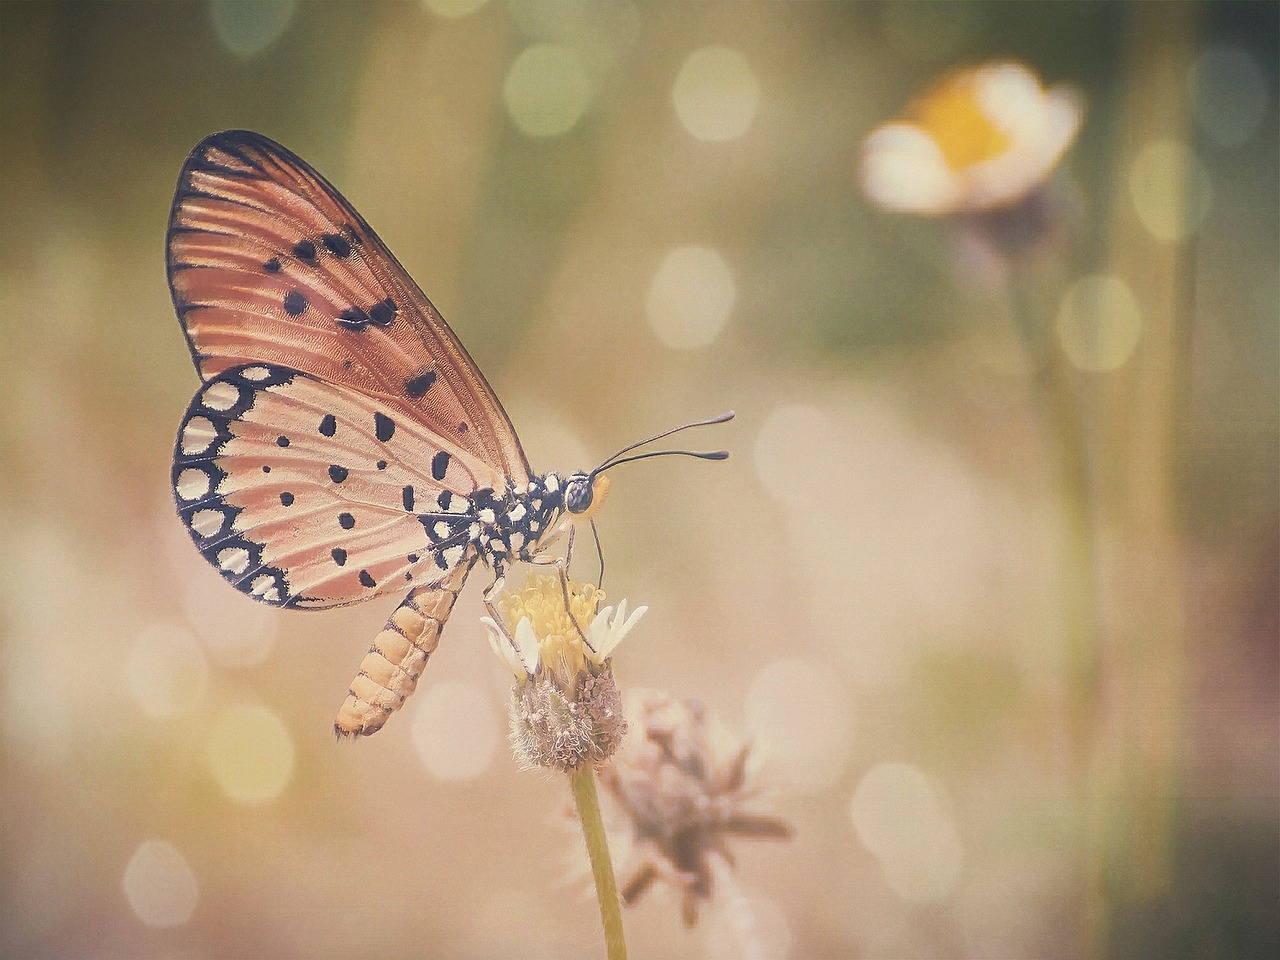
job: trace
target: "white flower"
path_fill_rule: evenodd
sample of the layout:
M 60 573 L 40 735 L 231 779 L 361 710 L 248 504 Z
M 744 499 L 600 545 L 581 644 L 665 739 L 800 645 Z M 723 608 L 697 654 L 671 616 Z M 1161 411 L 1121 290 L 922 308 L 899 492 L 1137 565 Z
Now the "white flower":
M 1024 197 L 1048 178 L 1077 134 L 1083 115 L 1083 104 L 1075 90 L 1061 85 L 1045 90 L 1036 74 L 1022 63 L 994 62 L 952 72 L 907 108 L 907 118 L 882 124 L 868 136 L 863 145 L 862 186 L 869 198 L 887 209 L 930 216 L 981 211 L 1008 205 Z
M 616 607 L 607 606 L 597 610 L 597 604 L 604 599 L 603 594 L 590 584 L 571 583 L 566 587 L 556 576 L 540 575 L 530 578 L 522 588 L 513 591 L 504 585 L 497 591 L 497 602 L 505 622 L 501 624 L 491 617 L 481 617 L 491 648 L 518 680 L 533 677 L 540 669 L 557 671 L 565 682 L 586 668 L 597 673 L 624 637 L 628 634 L 648 608 L 642 605 L 628 615 L 626 599 Z M 514 631 L 507 627 L 514 621 Z
M 587 653 L 588 658 L 598 665 L 602 664 L 648 609 L 648 606 L 641 605 L 634 610 L 629 618 L 626 614 L 626 599 L 618 604 L 616 616 L 613 607 L 607 606 L 600 610 L 585 632 L 586 638 L 591 648 Z
M 525 767 L 542 767 L 570 771 L 604 762 L 619 747 L 627 729 L 609 655 L 647 609 L 641 606 L 627 617 L 626 603 L 598 609 L 605 596 L 594 586 L 544 574 L 530 577 L 522 588 L 512 591 L 502 584 L 495 593 L 495 604 L 503 621 L 482 617 L 492 650 L 516 677 L 511 703 L 511 742 L 518 762 Z

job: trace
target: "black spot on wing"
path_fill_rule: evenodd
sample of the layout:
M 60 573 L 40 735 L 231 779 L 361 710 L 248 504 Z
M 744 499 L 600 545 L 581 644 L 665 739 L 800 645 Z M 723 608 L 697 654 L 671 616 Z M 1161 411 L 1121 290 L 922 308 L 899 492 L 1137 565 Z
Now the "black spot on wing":
M 403 486 L 402 494 L 403 506 L 406 511 L 412 511 L 414 507 L 415 496 L 414 489 L 412 485 Z
M 278 257 L 273 257 L 263 263 L 263 269 L 268 272 L 274 273 L 280 271 L 282 266 Z
M 437 379 L 435 371 L 427 370 L 405 381 L 405 389 L 408 396 L 415 399 L 424 395 Z
M 291 316 L 298 316 L 302 314 L 306 307 L 306 299 L 297 291 L 290 291 L 285 297 L 283 301 L 283 309 Z
M 312 263 L 316 262 L 317 250 L 313 242 L 307 239 L 303 239 L 294 245 L 293 250 L 294 256 L 300 260 Z
M 281 493 L 279 498 L 282 505 L 286 507 L 290 506 L 294 503 L 295 499 L 294 495 L 290 492 L 286 491 Z
M 440 481 L 444 480 L 447 469 L 450 459 L 448 452 L 441 450 L 432 458 L 431 470 L 433 479 Z
M 326 249 L 335 256 L 342 258 L 348 258 L 351 254 L 351 246 L 348 240 L 340 234 L 334 234 L 332 233 L 323 235 L 322 241 Z
M 347 468 L 337 465 L 330 465 L 328 472 L 330 479 L 336 484 L 344 482 L 347 479 L 349 472 Z
M 336 432 L 336 417 L 332 414 L 326 414 L 322 419 L 319 425 L 318 429 L 321 434 L 327 437 L 333 437 Z
M 340 325 L 348 329 L 355 330 L 361 330 L 369 323 L 369 315 L 363 310 L 355 306 L 345 309 L 339 314 L 337 321 Z
M 346 530 L 352 529 L 355 525 L 355 520 L 353 515 L 348 512 L 341 512 L 338 516 L 339 525 Z
M 392 437 L 396 427 L 396 423 L 392 418 L 387 416 L 380 412 L 375 412 L 374 416 L 375 428 L 375 435 L 380 442 L 387 443 Z
M 375 579 L 369 574 L 367 570 L 361 570 L 358 578 L 360 583 L 366 587 L 371 588 L 375 587 L 377 585 Z
M 347 551 L 341 548 L 333 548 L 331 551 L 331 555 L 336 565 L 340 566 L 340 567 L 345 565 L 347 558 Z
M 397 312 L 397 307 L 392 298 L 388 296 L 386 299 L 375 304 L 369 309 L 369 321 L 378 326 L 386 326 L 391 324 Z

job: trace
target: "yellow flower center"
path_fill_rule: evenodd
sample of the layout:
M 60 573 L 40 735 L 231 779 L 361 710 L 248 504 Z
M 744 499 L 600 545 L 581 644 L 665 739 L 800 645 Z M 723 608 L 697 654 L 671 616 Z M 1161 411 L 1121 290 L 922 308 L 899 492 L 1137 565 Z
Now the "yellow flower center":
M 993 124 L 978 99 L 977 71 L 966 70 L 945 78 L 908 108 L 909 117 L 925 130 L 938 145 L 948 165 L 955 170 L 964 169 L 997 156 L 1010 148 L 1011 137 Z
M 586 651 L 579 630 L 585 632 L 594 620 L 606 595 L 592 584 L 569 580 L 567 585 L 568 603 L 566 608 L 566 591 L 558 575 L 542 574 L 529 577 L 519 590 L 507 591 L 496 601 L 508 627 L 513 633 L 521 620 L 528 619 L 538 640 L 540 661 L 568 678 L 585 670 Z

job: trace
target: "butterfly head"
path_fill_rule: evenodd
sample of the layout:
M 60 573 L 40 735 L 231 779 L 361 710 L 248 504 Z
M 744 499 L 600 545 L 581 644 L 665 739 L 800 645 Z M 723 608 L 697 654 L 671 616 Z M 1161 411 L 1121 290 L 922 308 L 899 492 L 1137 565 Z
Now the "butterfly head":
M 566 479 L 564 502 L 566 510 L 577 520 L 592 520 L 603 505 L 609 491 L 609 478 L 597 470 L 589 473 L 577 472 Z

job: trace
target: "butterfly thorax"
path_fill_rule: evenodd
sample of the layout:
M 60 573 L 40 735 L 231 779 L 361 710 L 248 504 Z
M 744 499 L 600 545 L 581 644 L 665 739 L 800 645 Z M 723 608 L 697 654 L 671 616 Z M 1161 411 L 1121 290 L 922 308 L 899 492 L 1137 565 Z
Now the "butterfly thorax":
M 469 541 L 476 551 L 494 570 L 497 576 L 502 576 L 507 565 L 514 562 L 530 562 L 542 551 L 541 540 L 554 530 L 564 512 L 563 480 L 553 472 L 533 478 L 522 486 L 511 480 L 502 492 L 491 488 L 478 489 L 467 498 L 470 514 L 474 519 L 467 531 Z

